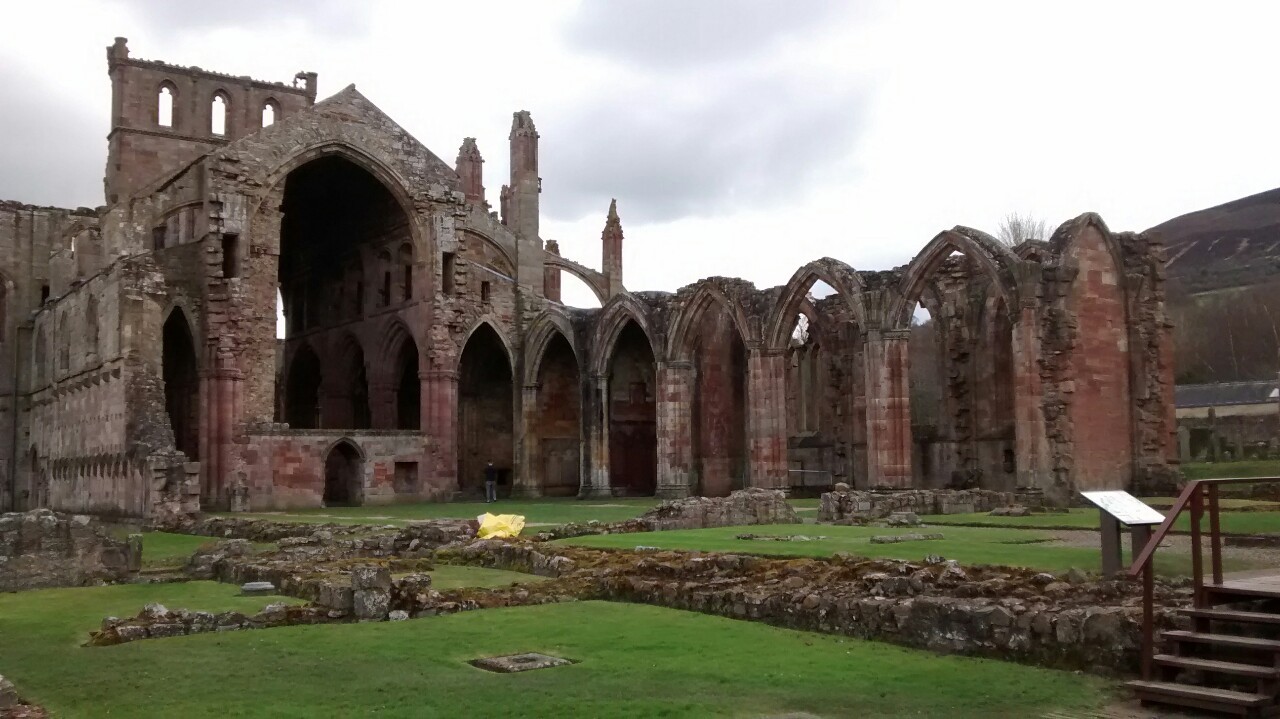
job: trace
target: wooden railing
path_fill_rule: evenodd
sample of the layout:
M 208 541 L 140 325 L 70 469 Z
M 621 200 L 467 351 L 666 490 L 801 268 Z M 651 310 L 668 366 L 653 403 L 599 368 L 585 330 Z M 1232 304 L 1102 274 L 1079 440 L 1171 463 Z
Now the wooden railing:
M 1261 477 L 1194 480 L 1187 484 L 1159 526 L 1134 560 L 1127 572 L 1130 577 L 1143 576 L 1142 674 L 1144 679 L 1150 679 L 1155 648 L 1154 605 L 1154 574 L 1153 559 L 1156 551 L 1179 517 L 1190 506 L 1190 529 L 1194 591 L 1193 597 L 1196 608 L 1204 608 L 1208 603 L 1205 588 L 1202 521 L 1207 506 L 1209 517 L 1210 565 L 1212 586 L 1222 585 L 1223 579 L 1221 540 L 1219 486 L 1226 484 L 1259 484 L 1280 482 L 1280 477 Z

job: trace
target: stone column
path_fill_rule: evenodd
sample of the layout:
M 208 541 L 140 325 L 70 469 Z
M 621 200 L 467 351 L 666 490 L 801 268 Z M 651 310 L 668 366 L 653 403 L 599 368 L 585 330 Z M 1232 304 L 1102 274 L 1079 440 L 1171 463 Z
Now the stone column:
M 1012 330 L 1012 353 L 1014 378 L 1015 455 L 1018 487 L 1048 490 L 1052 487 L 1051 464 L 1043 406 L 1043 394 L 1039 363 L 1041 347 L 1038 312 L 1034 303 L 1026 303 L 1021 306 Z
M 590 379 L 590 394 L 591 400 L 584 412 L 588 445 L 587 460 L 579 496 L 587 498 L 612 496 L 609 469 L 609 381 L 607 375 L 593 375 Z
M 423 463 L 420 472 L 426 483 L 436 490 L 449 495 L 458 490 L 457 457 L 458 374 L 448 370 L 432 370 L 420 373 L 422 426 L 424 437 Z
M 868 328 L 864 338 L 867 408 L 867 451 L 868 485 L 873 488 L 907 489 L 912 485 L 912 441 L 909 384 L 909 359 L 908 355 L 909 329 L 882 330 Z
M 696 374 L 692 362 L 661 362 L 657 368 L 656 426 L 657 442 L 657 479 L 656 496 L 664 499 L 688 497 L 694 490 L 694 476 L 692 470 L 692 417 L 693 391 Z
M 219 366 L 201 374 L 201 397 L 204 404 L 204 423 L 201 428 L 202 470 L 203 502 L 207 508 L 226 510 L 230 503 L 229 491 L 233 466 L 233 454 L 236 424 L 239 420 L 240 381 L 244 378 L 236 368 L 226 366 L 230 360 L 218 360 Z
M 747 428 L 749 487 L 785 489 L 789 486 L 787 471 L 787 454 L 785 354 L 781 351 L 756 347 L 748 350 Z
M 541 497 L 545 479 L 543 475 L 544 465 L 540 451 L 540 434 L 538 426 L 539 384 L 523 386 L 519 414 L 520 420 L 517 429 L 518 465 L 514 474 L 511 497 Z

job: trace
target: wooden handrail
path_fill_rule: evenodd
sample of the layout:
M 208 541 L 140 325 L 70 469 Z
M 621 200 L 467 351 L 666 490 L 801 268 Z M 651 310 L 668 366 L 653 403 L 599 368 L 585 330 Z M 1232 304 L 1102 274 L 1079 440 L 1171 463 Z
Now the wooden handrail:
M 1129 577 L 1143 576 L 1143 612 L 1141 668 L 1144 679 L 1150 679 L 1155 651 L 1154 626 L 1154 554 L 1178 518 L 1189 504 L 1192 508 L 1191 528 L 1193 577 L 1195 590 L 1194 603 L 1199 608 L 1210 602 L 1204 589 L 1204 576 L 1201 537 L 1201 527 L 1205 506 L 1205 497 L 1201 489 L 1207 487 L 1210 522 L 1211 568 L 1214 586 L 1221 585 L 1223 580 L 1219 512 L 1220 508 L 1218 486 L 1225 484 L 1280 482 L 1280 477 L 1255 477 L 1193 480 L 1187 483 L 1162 522 L 1136 557 L 1126 573 Z

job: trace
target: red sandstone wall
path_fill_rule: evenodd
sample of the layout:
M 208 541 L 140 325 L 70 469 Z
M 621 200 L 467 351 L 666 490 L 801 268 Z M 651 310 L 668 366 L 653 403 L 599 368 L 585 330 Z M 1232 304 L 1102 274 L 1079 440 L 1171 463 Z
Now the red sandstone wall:
M 1089 224 L 1066 249 L 1065 258 L 1079 268 L 1067 296 L 1067 305 L 1077 320 L 1076 341 L 1072 351 L 1071 368 L 1074 378 L 1063 390 L 1069 397 L 1074 443 L 1073 459 L 1075 490 L 1128 488 L 1132 472 L 1132 429 L 1128 336 L 1122 278 L 1102 234 Z

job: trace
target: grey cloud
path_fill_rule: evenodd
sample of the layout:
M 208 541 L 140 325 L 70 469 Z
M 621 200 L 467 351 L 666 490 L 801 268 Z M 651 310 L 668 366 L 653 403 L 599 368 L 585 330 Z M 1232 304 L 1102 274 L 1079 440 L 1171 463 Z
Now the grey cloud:
M 542 123 L 542 174 L 546 180 L 543 211 L 555 219 L 573 220 L 606 209 L 610 197 L 617 197 L 628 221 L 650 222 L 711 213 L 729 205 L 742 207 L 801 195 L 820 172 L 847 158 L 859 135 L 866 105 L 862 90 L 795 78 L 753 78 L 708 90 L 699 100 L 676 103 L 674 97 L 635 96 L 620 88 L 591 105 L 573 108 L 572 115 Z
M 686 68 L 691 64 L 715 62 L 759 55 L 780 39 L 814 28 L 851 7 L 864 12 L 871 7 L 866 4 L 854 6 L 829 0 L 611 0 L 607 2 L 584 2 L 565 30 L 566 41 L 571 47 L 635 65 L 667 69 Z
M 324 36 L 352 37 L 363 33 L 368 28 L 369 6 L 362 2 L 351 2 L 347 0 L 310 0 L 304 3 L 293 0 L 220 0 L 216 3 L 209 3 L 202 0 L 119 0 L 122 6 L 136 9 L 141 20 L 155 32 L 183 34 L 221 28 L 251 28 L 257 30 L 284 22 L 298 22 Z
M 48 91 L 47 84 L 10 68 L 0 73 L 0 97 L 6 98 L 5 111 L 0 114 L 0 137 L 8 139 L 0 144 L 0 199 L 63 207 L 96 206 L 103 203 L 102 175 L 106 156 L 106 137 L 109 121 L 110 98 L 89 97 L 82 103 L 67 101 Z M 99 113 L 88 108 L 101 108 Z

